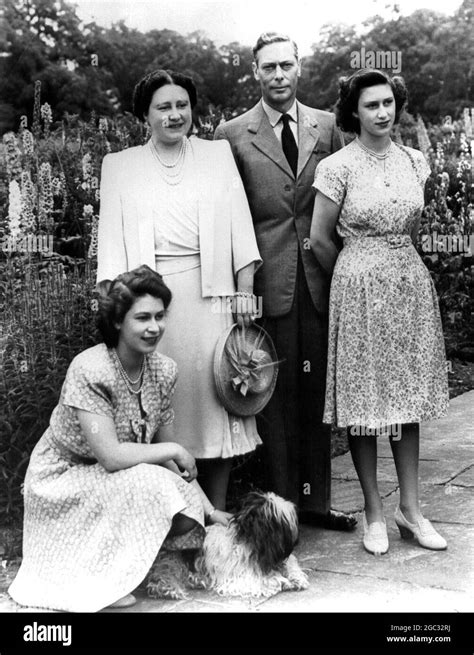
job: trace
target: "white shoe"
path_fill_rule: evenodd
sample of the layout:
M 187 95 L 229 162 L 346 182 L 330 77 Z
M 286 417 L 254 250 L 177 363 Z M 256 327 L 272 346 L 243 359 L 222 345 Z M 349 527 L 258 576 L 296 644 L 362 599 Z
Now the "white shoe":
M 135 596 L 133 594 L 129 594 L 125 596 L 124 596 L 108 606 L 108 607 L 113 608 L 122 608 L 129 607 L 135 605 L 137 601 L 136 600 Z
M 389 548 L 389 544 L 385 519 L 381 522 L 375 522 L 368 524 L 367 521 L 365 511 L 363 514 L 363 526 L 364 530 L 363 543 L 365 549 L 369 552 L 375 555 L 381 555 L 387 553 Z
M 405 539 L 411 539 L 416 538 L 420 546 L 428 549 L 437 550 L 443 550 L 447 548 L 447 542 L 434 528 L 429 520 L 422 517 L 415 523 L 410 523 L 404 516 L 399 507 L 397 507 L 394 517 L 402 538 Z

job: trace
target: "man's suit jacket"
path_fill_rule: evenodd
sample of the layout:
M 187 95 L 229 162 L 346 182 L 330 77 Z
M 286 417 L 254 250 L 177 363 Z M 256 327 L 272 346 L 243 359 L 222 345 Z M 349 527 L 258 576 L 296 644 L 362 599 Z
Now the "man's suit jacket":
M 299 247 L 307 282 L 313 303 L 319 312 L 328 312 L 329 278 L 319 265 L 310 248 L 309 239 L 315 192 L 312 187 L 316 165 L 324 158 L 344 146 L 342 136 L 337 128 L 334 114 L 308 107 L 298 102 L 298 163 L 296 180 L 260 101 L 257 105 L 241 116 L 219 125 L 215 134 L 215 139 L 227 139 L 230 143 L 248 198 L 259 249 L 264 264 L 255 276 L 255 294 L 263 296 L 264 316 L 273 317 L 285 315 L 292 308 L 297 272 L 297 256 Z
M 228 144 L 202 140 L 194 137 L 190 139 L 194 156 L 198 205 L 199 235 L 201 261 L 202 297 L 232 295 L 235 290 L 235 278 L 238 271 L 254 261 L 258 267 L 261 261 L 257 246 L 249 207 L 244 189 Z M 156 167 L 151 149 L 145 145 L 106 155 L 102 165 L 100 196 L 100 216 L 98 232 L 98 261 L 97 280 L 114 279 L 117 275 L 144 264 L 155 268 L 154 222 L 160 218 L 156 216 L 157 198 Z

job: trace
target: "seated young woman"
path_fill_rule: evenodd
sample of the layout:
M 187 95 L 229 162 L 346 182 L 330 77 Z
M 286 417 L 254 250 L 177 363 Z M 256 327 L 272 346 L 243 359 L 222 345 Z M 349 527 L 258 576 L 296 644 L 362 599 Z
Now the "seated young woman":
M 109 605 L 128 606 L 135 601 L 132 591 L 143 581 L 161 549 L 173 551 L 200 548 L 204 535 L 204 522 L 227 524 L 231 514 L 213 508 L 196 481 L 197 470 L 194 457 L 174 440 L 172 399 L 177 377 L 177 366 L 173 360 L 157 352 L 155 348 L 163 335 L 171 293 L 160 275 L 146 265 L 99 284 L 98 327 L 104 342 L 84 351 L 74 358 L 68 369 L 58 404 L 52 414 L 49 426 L 32 452 L 24 486 L 25 505 L 22 565 L 8 592 L 21 605 L 68 611 L 95 612 Z

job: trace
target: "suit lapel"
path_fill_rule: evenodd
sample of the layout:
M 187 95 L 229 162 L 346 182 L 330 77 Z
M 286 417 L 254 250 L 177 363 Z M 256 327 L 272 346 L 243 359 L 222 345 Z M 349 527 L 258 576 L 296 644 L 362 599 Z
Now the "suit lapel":
M 320 136 L 320 133 L 317 127 L 317 122 L 315 117 L 302 105 L 298 101 L 298 160 L 297 175 L 300 176 L 306 165 L 313 151 Z
M 283 152 L 281 145 L 275 135 L 273 129 L 263 108 L 260 101 L 254 109 L 254 113 L 249 122 L 248 127 L 249 132 L 254 133 L 255 136 L 252 142 L 262 153 L 268 157 L 287 174 L 294 179 L 293 173 Z

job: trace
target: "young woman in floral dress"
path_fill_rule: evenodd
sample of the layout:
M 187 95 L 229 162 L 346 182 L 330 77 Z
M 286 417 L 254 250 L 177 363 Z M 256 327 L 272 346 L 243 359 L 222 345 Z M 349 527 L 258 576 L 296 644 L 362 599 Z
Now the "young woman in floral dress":
M 444 341 L 436 293 L 431 277 L 413 245 L 424 203 L 424 186 L 430 170 L 421 152 L 392 142 L 390 133 L 406 102 L 407 94 L 402 77 L 391 78 L 377 70 L 362 70 L 341 81 L 338 105 L 338 123 L 344 131 L 357 133 L 355 140 L 338 152 L 324 159 L 316 169 L 314 185 L 316 194 L 311 235 L 312 248 L 321 265 L 332 275 L 325 421 L 348 429 L 350 449 L 365 499 L 363 546 L 371 553 L 386 553 L 389 545 L 382 503 L 377 483 L 377 436 L 389 432 L 400 488 L 400 503 L 394 515 L 402 537 L 415 537 L 422 547 L 443 550 L 447 543 L 420 512 L 418 481 L 419 445 L 419 422 L 445 416 L 448 404 L 448 392 Z M 339 253 L 333 239 L 334 229 L 343 240 L 343 248 Z
M 74 358 L 67 372 L 58 404 L 52 414 L 49 426 L 32 453 L 25 481 L 25 509 L 22 565 L 8 592 L 21 605 L 66 611 L 95 612 L 111 604 L 122 608 L 136 601 L 131 593 L 144 579 L 162 548 L 173 552 L 200 548 L 204 535 L 204 520 L 226 524 L 230 515 L 213 508 L 195 480 L 197 473 L 194 457 L 174 440 L 171 400 L 176 384 L 177 368 L 174 361 L 155 350 L 165 330 L 165 312 L 172 294 L 158 274 L 145 265 L 101 286 L 99 328 L 105 341 L 84 351 Z

